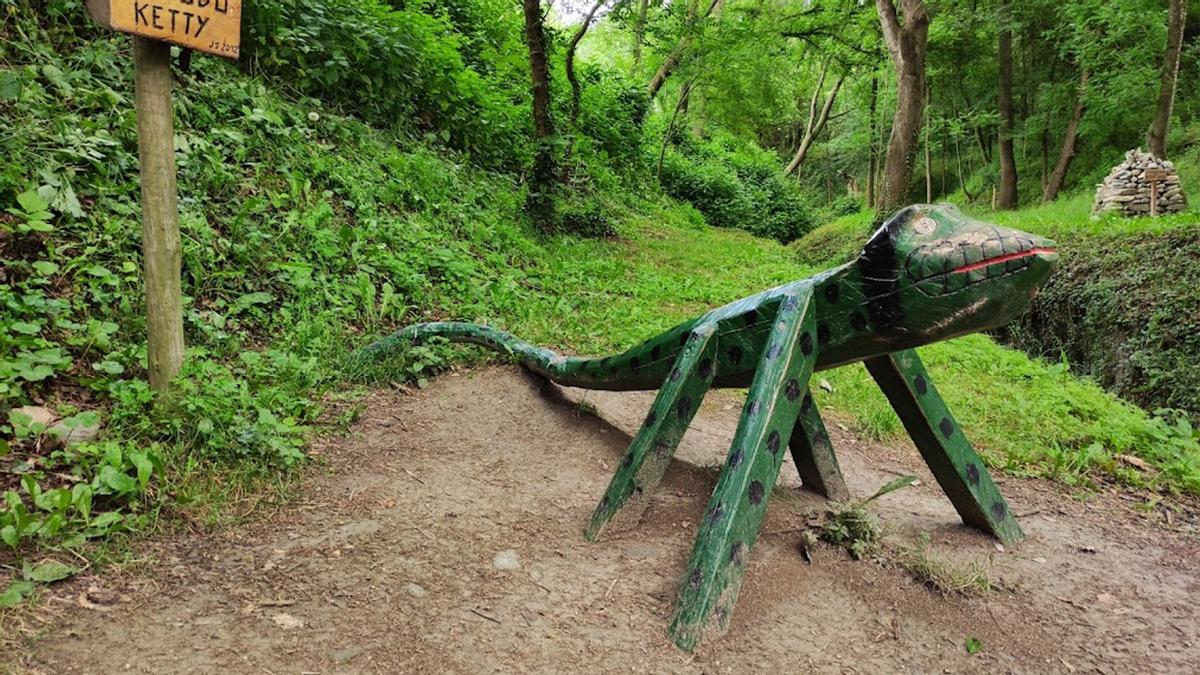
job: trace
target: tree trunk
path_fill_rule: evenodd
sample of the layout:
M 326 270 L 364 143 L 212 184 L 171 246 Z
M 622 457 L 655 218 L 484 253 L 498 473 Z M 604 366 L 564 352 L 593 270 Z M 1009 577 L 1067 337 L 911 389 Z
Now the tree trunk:
M 1013 141 L 1014 117 L 1012 93 L 1013 68 L 1012 49 L 1011 8 L 1009 0 L 1001 0 L 999 10 L 1000 28 L 998 50 L 999 69 L 998 88 L 998 109 L 1000 120 L 999 147 L 1000 171 L 1000 185 L 997 204 L 1000 209 L 1014 209 L 1018 204 L 1018 178 L 1014 154 Z
M 875 0 L 884 36 L 897 76 L 897 105 L 886 157 L 885 183 L 880 206 L 885 210 L 897 208 L 906 201 L 921 128 L 925 89 L 925 61 L 930 19 L 923 0 L 899 0 L 904 19 L 901 25 L 894 0 Z
M 926 90 L 924 127 L 925 125 L 924 150 L 925 184 L 926 190 L 926 203 L 933 203 L 930 142 L 930 123 L 929 119 L 931 103 L 931 88 L 927 86 Z
M 810 101 L 809 116 L 803 135 L 793 159 L 785 168 L 784 174 L 789 175 L 802 165 L 814 141 L 822 132 L 826 125 L 837 95 L 845 79 L 845 75 L 840 75 L 827 96 L 819 113 L 817 111 L 817 100 L 823 88 L 828 61 L 822 69 L 818 84 Z
M 690 33 L 696 21 L 704 19 L 715 13 L 719 14 L 725 0 L 711 0 L 702 16 L 696 17 L 693 10 L 689 18 L 688 33 L 681 37 L 674 48 L 668 55 L 652 77 L 647 87 L 648 97 L 653 100 L 666 81 L 674 71 L 692 44 L 692 37 Z
M 571 117 L 571 128 L 574 129 L 579 115 L 581 95 L 581 86 L 577 78 L 574 67 L 574 60 L 577 47 L 589 28 L 596 13 L 606 0 L 596 0 L 573 36 L 568 48 L 565 59 L 565 70 L 572 89 L 572 93 L 570 113 Z
M 675 129 L 678 116 L 682 113 L 686 112 L 687 105 L 694 82 L 694 80 L 685 83 L 681 89 L 679 99 L 674 109 L 667 129 L 663 137 L 657 162 L 656 179 L 661 181 L 662 168 L 666 150 Z
M 1085 92 L 1089 75 L 1088 70 L 1082 71 L 1077 100 L 1072 116 L 1064 133 L 1064 137 L 1058 160 L 1044 190 L 1043 201 L 1047 202 L 1055 200 L 1065 183 L 1066 176 L 1075 153 L 1078 129 L 1085 107 Z
M 1153 121 L 1147 135 L 1147 143 L 1150 153 L 1160 159 L 1166 159 L 1166 143 L 1176 90 L 1182 43 L 1188 4 L 1187 0 L 1168 0 L 1168 28 L 1167 45 L 1160 76 L 1160 89 Z
M 523 0 L 526 39 L 529 55 L 532 89 L 532 113 L 534 125 L 535 151 L 532 179 L 526 206 L 535 224 L 545 232 L 555 229 L 553 193 L 556 169 L 552 138 L 554 134 L 550 100 L 549 75 L 542 13 L 539 0 Z
M 871 82 L 871 93 L 869 103 L 869 151 L 867 185 L 866 202 L 869 209 L 874 209 L 876 198 L 876 168 L 877 164 L 876 121 L 876 113 L 878 93 L 878 76 L 873 74 Z

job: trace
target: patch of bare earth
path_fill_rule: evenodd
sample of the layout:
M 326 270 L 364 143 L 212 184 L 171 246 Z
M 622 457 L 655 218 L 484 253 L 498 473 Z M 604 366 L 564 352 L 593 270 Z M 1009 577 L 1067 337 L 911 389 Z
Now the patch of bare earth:
M 868 444 L 830 421 L 832 436 L 853 493 L 863 497 L 900 473 L 916 473 L 922 483 L 871 503 L 898 541 L 928 532 L 935 554 L 957 561 L 989 560 L 1002 589 L 976 597 L 940 596 L 892 565 L 852 560 L 834 548 L 819 548 L 807 564 L 796 551 L 806 511 L 819 507 L 820 500 L 799 490 L 790 460 L 784 466 L 728 633 L 708 636 L 694 655 L 676 649 L 665 634 L 678 581 L 741 408 L 736 392 L 710 394 L 642 521 L 621 523 L 593 545 L 582 541 L 582 529 L 652 396 L 559 390 L 505 366 L 438 378 L 425 392 L 376 392 L 350 435 L 320 445 L 326 463 L 308 479 L 297 502 L 247 525 L 212 533 L 146 543 L 146 555 L 155 561 L 139 572 L 78 579 L 55 590 L 44 606 L 59 613 L 52 629 L 19 657 L 20 669 L 48 673 L 168 672 L 323 673 L 466 672 L 1133 672 L 1192 671 L 1200 661 L 1196 536 L 1133 512 L 1117 494 L 1076 502 L 1049 483 L 1008 479 L 1001 485 L 1030 538 L 1001 552 L 991 539 L 964 528 L 909 444 Z M 978 638 L 983 650 L 968 655 L 964 640 Z M 570 402 L 581 400 L 598 410 L 600 420 Z

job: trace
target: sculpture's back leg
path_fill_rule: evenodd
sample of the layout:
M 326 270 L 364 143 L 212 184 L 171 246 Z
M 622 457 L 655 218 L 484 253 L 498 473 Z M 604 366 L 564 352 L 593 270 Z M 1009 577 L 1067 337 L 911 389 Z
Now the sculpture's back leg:
M 989 474 L 981 458 L 975 453 L 959 425 L 938 393 L 915 350 L 907 350 L 866 360 L 865 365 L 891 403 L 927 464 L 965 523 L 992 534 L 1006 544 L 1014 543 L 1024 537 L 1019 525 Z
M 660 389 L 652 406 L 614 475 L 585 532 L 585 538 L 593 542 L 611 518 L 633 494 L 652 491 L 661 479 L 682 437 L 710 387 L 716 370 L 717 341 L 714 324 L 703 324 L 693 329 L 670 374 Z
M 714 613 L 720 630 L 727 626 L 746 566 L 782 462 L 784 445 L 791 435 L 816 358 L 815 322 L 810 310 L 810 293 L 800 297 L 786 296 L 780 304 L 749 391 L 746 404 L 727 459 L 702 520 L 670 628 L 673 639 L 681 648 L 692 650 Z
M 792 431 L 789 446 L 795 464 L 804 488 L 834 500 L 846 500 L 850 495 L 843 478 L 827 431 L 814 401 L 810 390 L 806 394 L 802 403 L 799 418 Z

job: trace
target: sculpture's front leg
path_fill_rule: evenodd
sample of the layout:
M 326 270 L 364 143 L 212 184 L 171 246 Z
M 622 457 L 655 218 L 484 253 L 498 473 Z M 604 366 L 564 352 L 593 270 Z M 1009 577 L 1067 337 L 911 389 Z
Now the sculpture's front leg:
M 892 405 L 928 466 L 965 523 L 992 534 L 1005 544 L 1011 544 L 1022 539 L 1024 535 L 980 457 L 975 453 L 959 425 L 938 393 L 915 350 L 910 349 L 866 360 L 865 365 Z
M 726 627 L 741 581 L 783 458 L 783 449 L 792 433 L 816 358 L 817 343 L 809 293 L 800 296 L 786 295 L 781 302 L 751 385 L 731 449 L 701 523 L 669 631 L 676 644 L 691 651 L 715 612 L 720 629 Z

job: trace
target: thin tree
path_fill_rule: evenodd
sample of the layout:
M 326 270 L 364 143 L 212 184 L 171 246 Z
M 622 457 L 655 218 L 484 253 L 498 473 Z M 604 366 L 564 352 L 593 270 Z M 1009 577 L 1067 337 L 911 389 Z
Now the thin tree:
M 565 64 L 566 75 L 570 83 L 572 90 L 570 113 L 571 124 L 572 130 L 575 126 L 579 116 L 581 96 L 581 87 L 576 74 L 574 66 L 575 55 L 578 45 L 588 30 L 595 15 L 600 8 L 608 0 L 597 0 L 592 6 L 573 36 L 566 53 Z
M 1000 183 L 997 206 L 1002 209 L 1014 209 L 1018 203 L 1018 177 L 1014 155 L 1013 139 L 1014 119 L 1013 99 L 1012 95 L 1013 73 L 1011 14 L 1011 4 L 1009 0 L 1000 0 L 998 16 L 1000 24 L 998 43 L 999 76 L 998 81 L 998 110 L 1000 121 L 999 142 Z
M 542 9 L 539 0 L 523 0 L 525 34 L 529 55 L 532 89 L 532 114 L 534 126 L 535 153 L 533 163 L 532 180 L 526 206 L 535 224 L 544 231 L 555 229 L 555 220 L 553 194 L 555 187 L 556 166 L 553 141 L 554 131 L 551 109 L 549 77 Z
M 1147 135 L 1147 144 L 1152 155 L 1161 159 L 1166 159 L 1166 143 L 1176 90 L 1181 51 L 1188 4 L 1187 0 L 1168 0 L 1168 28 L 1167 45 L 1160 76 L 1160 88 L 1153 121 Z
M 1050 176 L 1043 194 L 1043 201 L 1049 202 L 1055 200 L 1065 183 L 1066 176 L 1076 151 L 1078 128 L 1085 109 L 1085 97 L 1087 84 L 1089 77 L 1089 73 L 1085 68 L 1081 73 L 1076 102 L 1071 118 L 1064 133 L 1064 137 L 1058 160 L 1053 171 Z
M 876 199 L 876 172 L 878 149 L 876 141 L 876 114 L 879 82 L 877 73 L 873 73 L 871 80 L 871 90 L 869 102 L 869 130 L 868 167 L 866 201 L 868 208 L 874 208 Z
M 647 18 L 649 0 L 638 0 L 638 11 L 634 26 L 634 35 L 633 52 L 634 66 L 635 70 L 641 65 L 642 53 L 642 47 L 644 40 L 645 27 Z
M 651 79 L 647 87 L 648 97 L 653 100 L 666 81 L 675 70 L 691 48 L 694 37 L 693 31 L 696 24 L 714 14 L 719 15 L 725 0 L 709 0 L 707 8 L 701 16 L 697 14 L 697 3 L 705 0 L 693 0 L 688 9 L 688 18 L 684 33 L 678 41 L 675 47 L 664 60 Z
M 827 94 L 819 112 L 817 106 L 820 95 L 823 90 L 829 62 L 825 61 L 822 65 L 822 69 L 816 86 L 810 99 L 808 117 L 803 134 L 793 158 L 785 168 L 784 174 L 789 175 L 794 172 L 803 164 L 811 147 L 815 140 L 823 131 L 827 123 L 838 93 L 845 79 L 845 74 L 839 75 L 831 90 Z
M 879 206 L 886 211 L 905 203 L 913 170 L 913 161 L 918 147 L 925 99 L 926 74 L 925 69 L 930 17 L 923 0 L 899 0 L 903 21 L 899 15 L 893 0 L 876 0 L 883 35 L 896 72 L 897 84 L 897 103 L 885 163 L 885 180 Z

